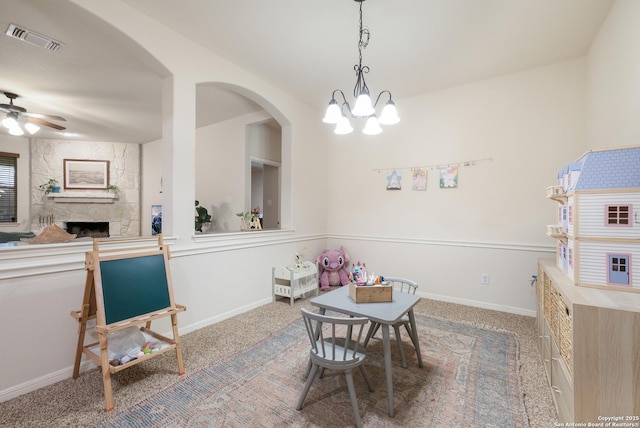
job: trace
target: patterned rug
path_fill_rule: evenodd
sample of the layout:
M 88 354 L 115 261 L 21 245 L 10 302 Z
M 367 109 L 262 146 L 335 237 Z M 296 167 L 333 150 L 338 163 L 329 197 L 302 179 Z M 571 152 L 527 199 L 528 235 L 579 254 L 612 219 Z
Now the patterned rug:
M 419 369 L 415 353 L 405 331 L 403 337 L 408 368 L 401 368 L 396 343 L 392 341 L 395 418 L 388 417 L 382 346 L 380 339 L 373 339 L 367 349 L 367 367 L 375 392 L 369 392 L 359 371 L 353 372 L 362 422 L 364 427 L 529 427 L 520 387 L 518 364 L 518 343 L 515 334 L 416 314 L 424 367 Z M 324 378 L 315 380 L 300 412 L 295 407 L 303 387 L 310 346 L 301 320 L 226 361 L 218 362 L 181 378 L 172 385 L 125 409 L 116 410 L 102 426 L 119 427 L 330 427 L 353 426 L 354 422 L 344 374 L 327 372 Z

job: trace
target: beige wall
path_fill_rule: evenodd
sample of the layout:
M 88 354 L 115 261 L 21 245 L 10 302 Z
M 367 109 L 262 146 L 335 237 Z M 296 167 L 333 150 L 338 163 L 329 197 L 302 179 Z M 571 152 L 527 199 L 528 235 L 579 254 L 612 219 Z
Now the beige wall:
M 607 148 L 640 145 L 640 51 L 637 44 L 640 39 L 640 2 L 636 0 L 616 0 L 604 24 L 592 43 L 587 57 L 588 59 L 587 140 L 589 149 Z
M 555 183 L 558 170 L 585 151 L 584 118 L 585 111 L 586 65 L 584 58 L 397 101 L 401 122 L 373 138 L 354 133 L 345 137 L 335 136 L 329 142 L 330 159 L 328 179 L 330 196 L 327 212 L 332 245 L 345 245 L 354 261 L 363 260 L 371 271 L 394 276 L 409 275 L 421 284 L 420 291 L 431 297 L 503 310 L 533 314 L 535 299 L 528 281 L 536 272 L 536 258 L 553 256 L 553 240 L 545 236 L 546 225 L 555 223 L 555 204 L 545 199 L 546 187 Z M 446 165 L 460 163 L 458 189 L 439 189 L 437 165 Z M 426 167 L 428 174 L 427 191 L 411 191 L 411 167 Z M 401 191 L 386 191 L 386 175 L 394 169 L 403 174 Z M 491 284 L 480 285 L 481 273 L 490 273 Z M 464 166 L 465 161 L 487 159 L 472 166 Z

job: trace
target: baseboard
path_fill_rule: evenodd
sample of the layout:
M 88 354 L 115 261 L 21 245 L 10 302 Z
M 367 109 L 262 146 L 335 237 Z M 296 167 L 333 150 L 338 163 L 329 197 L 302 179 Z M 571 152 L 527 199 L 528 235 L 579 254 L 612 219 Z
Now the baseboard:
M 73 367 L 69 365 L 69 367 L 56 371 L 9 388 L 4 390 L 0 391 L 0 402 L 8 401 L 19 396 L 39 389 L 58 382 L 71 378 L 73 374 Z M 81 372 L 97 366 L 91 361 L 86 361 L 81 364 Z
M 65 368 L 4 390 L 0 391 L 0 402 L 6 401 L 66 379 L 72 377 L 73 371 L 73 366 Z M 536 315 L 535 311 L 472 300 L 428 293 L 416 293 L 422 297 L 434 300 L 499 311 L 521 315 L 535 317 Z M 180 327 L 180 336 L 220 322 L 224 320 L 272 302 L 272 298 L 266 298 L 224 313 L 203 320 L 195 323 Z M 83 373 L 98 366 L 92 360 L 86 360 L 81 363 L 80 372 Z M 167 335 L 171 335 L 170 331 L 161 334 Z
M 181 335 L 183 335 L 220 322 L 227 319 L 265 305 L 271 302 L 274 300 L 270 297 L 250 303 L 252 304 L 242 306 L 233 310 L 214 316 L 186 326 L 181 326 L 179 330 Z
M 70 366 L 12 387 L 0 391 L 0 402 L 8 401 L 19 396 L 67 379 L 71 378 L 73 374 L 73 365 Z M 185 326 L 180 326 L 179 331 L 181 336 L 196 330 L 215 324 L 224 320 L 272 302 L 272 298 L 266 298 L 210 318 Z M 99 366 L 91 360 L 83 360 L 80 367 L 80 374 Z M 160 333 L 171 338 L 172 331 Z
M 480 308 L 493 310 L 526 316 L 535 317 L 537 311 L 501 305 L 479 301 L 435 294 L 427 293 L 422 293 L 418 291 L 415 293 L 422 297 L 434 300 L 458 304 Z

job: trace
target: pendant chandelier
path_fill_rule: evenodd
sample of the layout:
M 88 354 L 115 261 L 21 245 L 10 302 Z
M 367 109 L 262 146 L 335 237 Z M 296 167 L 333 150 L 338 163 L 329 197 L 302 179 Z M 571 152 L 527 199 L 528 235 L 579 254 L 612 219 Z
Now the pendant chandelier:
M 350 134 L 353 130 L 349 119 L 366 119 L 363 133 L 369 135 L 375 135 L 382 132 L 381 125 L 391 125 L 399 122 L 396 108 L 389 90 L 384 90 L 378 94 L 376 101 L 372 105 L 369 89 L 365 81 L 364 74 L 369 72 L 369 66 L 362 66 L 362 50 L 368 45 L 370 34 L 368 28 L 363 28 L 362 9 L 362 3 L 366 0 L 353 0 L 359 3 L 359 40 L 358 45 L 359 61 L 354 67 L 356 74 L 356 82 L 353 92 L 355 103 L 352 109 L 341 89 L 337 89 L 333 91 L 331 99 L 322 122 L 336 125 L 334 132 L 338 134 Z M 389 97 L 382 110 L 379 119 L 376 114 L 375 108 L 383 95 Z M 342 103 L 338 103 L 336 99 L 337 94 L 341 95 Z

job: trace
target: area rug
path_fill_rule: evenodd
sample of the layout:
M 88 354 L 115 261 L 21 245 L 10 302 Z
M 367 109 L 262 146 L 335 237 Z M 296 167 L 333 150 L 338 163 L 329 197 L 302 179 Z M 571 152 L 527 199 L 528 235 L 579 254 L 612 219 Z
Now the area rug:
M 529 427 L 520 386 L 518 363 L 518 344 L 516 334 L 417 314 L 416 319 L 424 367 L 418 368 L 416 355 L 404 331 L 403 342 L 408 368 L 401 368 L 397 345 L 392 341 L 394 395 L 396 417 L 388 417 L 382 346 L 381 340 L 373 338 L 367 349 L 367 367 L 375 392 L 369 392 L 360 373 L 353 372 L 363 427 Z M 301 411 L 296 411 L 295 407 L 304 384 L 310 346 L 301 319 L 243 352 L 183 377 L 170 386 L 127 408 L 117 410 L 108 416 L 104 427 L 330 427 L 353 426 L 354 421 L 344 374 L 327 372 L 323 379 L 315 379 Z

